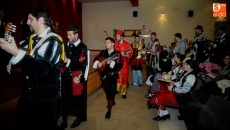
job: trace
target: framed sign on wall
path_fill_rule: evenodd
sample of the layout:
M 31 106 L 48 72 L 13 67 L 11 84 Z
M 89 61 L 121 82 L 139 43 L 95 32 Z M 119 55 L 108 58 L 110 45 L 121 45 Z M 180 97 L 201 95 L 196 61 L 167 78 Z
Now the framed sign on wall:
M 151 30 L 145 29 L 130 29 L 128 30 L 124 30 L 124 37 L 134 37 L 135 35 L 139 35 L 141 37 L 150 37 L 151 35 Z

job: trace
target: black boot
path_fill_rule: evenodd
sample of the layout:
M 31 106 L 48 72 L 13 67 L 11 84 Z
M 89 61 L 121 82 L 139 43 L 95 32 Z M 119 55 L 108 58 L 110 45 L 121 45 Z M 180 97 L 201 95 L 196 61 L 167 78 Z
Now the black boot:
M 112 112 L 107 112 L 105 116 L 105 118 L 110 119 L 111 113 Z
M 156 117 L 152 119 L 154 120 L 159 121 L 163 120 L 164 121 L 168 119 L 170 120 L 170 114 L 166 114 L 168 115 L 160 116 L 159 115 Z
M 153 120 L 160 121 L 164 119 L 164 116 L 160 116 L 158 115 L 157 117 L 153 118 Z
M 170 120 L 170 114 L 166 114 L 168 115 L 164 115 L 163 118 L 164 121 L 168 119 Z
M 71 128 L 74 128 L 78 126 L 82 123 L 82 120 L 77 118 L 76 118 L 71 126 Z
M 122 95 L 122 98 L 125 99 L 126 97 L 126 95 Z
M 162 117 L 158 115 L 158 116 L 153 118 L 153 120 L 156 120 Z

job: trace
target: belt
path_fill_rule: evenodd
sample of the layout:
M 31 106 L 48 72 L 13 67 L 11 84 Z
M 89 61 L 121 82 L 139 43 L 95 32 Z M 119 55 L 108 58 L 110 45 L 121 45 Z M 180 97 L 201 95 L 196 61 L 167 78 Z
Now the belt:
M 117 72 L 108 72 L 107 75 L 112 75 L 117 74 Z

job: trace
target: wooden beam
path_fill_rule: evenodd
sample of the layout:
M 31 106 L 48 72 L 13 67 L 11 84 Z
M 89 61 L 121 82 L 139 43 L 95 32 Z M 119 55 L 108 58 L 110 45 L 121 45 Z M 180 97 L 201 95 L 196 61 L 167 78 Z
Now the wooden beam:
M 130 0 L 131 3 L 133 7 L 139 7 L 139 0 Z

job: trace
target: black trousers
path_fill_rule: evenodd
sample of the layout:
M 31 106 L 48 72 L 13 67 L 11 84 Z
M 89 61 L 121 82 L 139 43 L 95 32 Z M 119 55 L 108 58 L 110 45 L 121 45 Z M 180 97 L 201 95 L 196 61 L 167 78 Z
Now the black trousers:
M 82 95 L 78 96 L 73 96 L 72 91 L 72 77 L 68 73 L 64 73 L 62 76 L 61 85 L 61 114 L 64 120 L 66 120 L 69 114 L 72 113 L 78 118 L 83 121 L 86 121 L 87 119 L 87 86 L 86 81 L 83 85 Z
M 18 126 L 18 130 L 56 130 L 57 120 L 57 100 L 49 101 L 45 101 L 34 99 L 29 99 L 25 97 L 21 96 L 19 99 L 17 107 Z
M 107 76 L 103 79 L 102 80 L 102 84 L 104 91 L 106 95 L 106 99 L 109 100 L 114 100 L 115 98 L 116 90 L 118 75 L 117 73 L 113 75 L 105 75 Z

